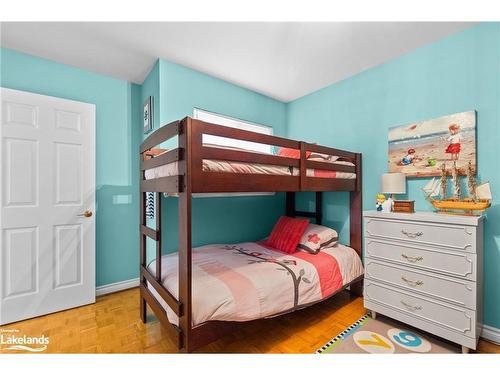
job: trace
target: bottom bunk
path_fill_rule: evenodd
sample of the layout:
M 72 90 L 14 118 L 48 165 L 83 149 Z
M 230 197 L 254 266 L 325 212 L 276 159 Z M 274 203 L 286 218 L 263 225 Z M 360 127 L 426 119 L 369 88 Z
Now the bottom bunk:
M 331 297 L 351 283 L 361 279 L 363 274 L 363 266 L 360 258 L 355 250 L 347 246 L 340 244 L 325 248 L 315 254 L 302 250 L 289 254 L 273 249 L 261 242 L 247 242 L 233 245 L 210 245 L 194 248 L 192 255 L 192 322 L 193 328 L 216 321 L 242 322 L 271 317 L 296 310 Z M 161 257 L 162 284 L 174 297 L 178 299 L 178 253 L 173 253 Z M 171 324 L 178 325 L 178 317 L 148 282 L 148 289 L 165 312 Z M 156 259 L 148 265 L 149 272 L 154 275 L 156 268 Z

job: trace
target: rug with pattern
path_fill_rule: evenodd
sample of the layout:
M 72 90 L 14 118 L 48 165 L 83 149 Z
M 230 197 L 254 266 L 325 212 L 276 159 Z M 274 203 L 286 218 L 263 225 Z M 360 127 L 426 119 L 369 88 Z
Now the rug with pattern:
M 335 337 L 315 352 L 318 354 L 347 354 L 351 353 L 356 354 L 393 354 L 416 353 L 461 353 L 461 347 L 441 340 L 429 334 L 426 334 L 416 329 L 388 318 L 378 315 L 376 320 L 372 319 L 369 315 L 365 315 L 354 323 L 344 331 Z

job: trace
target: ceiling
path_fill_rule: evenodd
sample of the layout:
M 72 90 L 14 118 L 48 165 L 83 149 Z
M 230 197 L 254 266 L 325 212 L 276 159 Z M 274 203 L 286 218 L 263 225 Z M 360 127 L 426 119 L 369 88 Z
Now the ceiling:
M 363 22 L 299 23 L 278 22 L 274 23 L 182 22 L 153 22 L 149 23 L 129 22 L 62 22 L 35 22 L 27 23 L 16 22 L 1 24 L 1 46 L 136 83 L 142 82 L 158 57 L 178 63 L 286 102 L 290 101 L 351 76 L 451 34 L 458 32 L 475 24 L 468 22 Z

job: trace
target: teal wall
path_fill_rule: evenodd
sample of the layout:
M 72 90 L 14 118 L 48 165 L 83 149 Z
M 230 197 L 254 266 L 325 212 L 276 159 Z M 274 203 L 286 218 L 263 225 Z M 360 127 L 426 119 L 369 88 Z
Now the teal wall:
M 500 290 L 499 286 L 500 262 L 500 154 L 498 150 L 500 143 L 500 23 L 485 23 L 417 50 L 402 57 L 364 72 L 289 103 L 287 107 L 287 137 L 307 140 L 363 153 L 363 197 L 365 209 L 373 209 L 380 176 L 387 171 L 387 135 L 389 127 L 473 109 L 477 110 L 478 169 L 480 179 L 491 181 L 494 198 L 492 206 L 487 212 L 485 227 L 484 282 L 485 303 L 484 322 L 488 325 L 500 328 Z M 329 194 L 326 203 L 327 223 L 342 229 L 343 240 L 348 239 L 348 214 L 346 200 L 341 200 L 338 194 Z M 416 210 L 431 210 L 430 206 L 424 199 L 420 189 L 429 180 L 425 179 L 411 179 L 408 183 L 408 198 L 416 200 Z M 306 200 L 302 204 L 312 204 Z
M 198 108 L 272 127 L 275 135 L 286 135 L 286 105 L 276 100 L 202 73 L 164 60 L 158 60 L 159 72 L 154 67 L 146 81 L 154 80 L 159 76 L 159 89 L 150 83 L 148 87 L 143 86 L 142 94 L 143 100 L 149 95 L 158 95 L 162 100 L 156 100 L 161 124 L 166 124 L 177 119 L 193 115 L 193 109 Z M 282 193 L 270 196 L 260 196 L 205 198 L 193 198 L 193 242 L 195 246 L 211 243 L 226 243 L 261 239 L 268 235 L 277 218 L 285 212 L 284 199 Z M 178 202 L 176 197 L 163 198 L 163 215 L 164 251 L 171 251 L 177 249 L 178 233 L 177 208 Z M 148 243 L 148 258 L 152 257 L 153 241 Z
M 191 69 L 160 59 L 160 81 L 161 111 L 160 116 L 162 124 L 187 116 L 192 116 L 194 106 L 195 107 L 256 123 L 273 127 L 274 134 L 284 136 L 286 132 L 286 105 L 283 103 L 252 91 Z
M 140 133 L 137 125 L 141 120 L 140 86 L 72 67 L 7 49 L 0 49 L 0 58 L 1 64 L 0 85 L 4 87 L 91 103 L 96 105 L 96 268 L 96 284 L 102 285 L 138 277 L 138 272 L 138 157 L 130 151 L 136 149 L 140 141 Z
M 160 116 L 161 99 L 160 92 L 160 80 L 159 76 L 160 72 L 160 64 L 158 59 L 141 85 L 141 100 L 142 106 L 145 102 L 148 96 L 153 96 L 153 129 L 157 129 L 161 125 Z M 141 127 L 140 131 L 142 132 L 142 127 L 143 123 L 142 120 L 138 126 Z M 146 139 L 146 134 L 141 137 Z

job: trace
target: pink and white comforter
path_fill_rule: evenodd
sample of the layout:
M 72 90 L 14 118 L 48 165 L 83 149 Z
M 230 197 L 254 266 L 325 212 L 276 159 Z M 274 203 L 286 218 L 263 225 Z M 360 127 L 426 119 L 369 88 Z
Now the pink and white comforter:
M 234 245 L 208 245 L 193 249 L 192 288 L 193 314 L 192 318 L 194 326 L 210 320 L 233 321 L 247 321 L 265 317 L 269 317 L 290 311 L 329 297 L 348 283 L 363 274 L 363 268 L 360 258 L 354 250 L 341 244 L 321 251 L 315 255 L 300 251 L 293 254 L 286 254 L 265 246 L 261 243 L 248 242 Z M 178 299 L 178 255 L 174 253 L 162 257 L 162 284 Z M 178 318 L 150 285 L 150 290 L 165 309 L 171 323 L 178 324 Z M 155 260 L 148 267 L 151 273 L 155 273 Z
M 291 168 L 286 166 L 228 161 L 220 160 L 203 159 L 202 171 L 209 172 L 238 173 L 245 174 L 259 174 L 289 176 L 300 176 L 300 170 L 296 167 Z M 145 179 L 151 179 L 179 175 L 178 162 L 173 162 L 146 170 L 145 171 Z M 345 172 L 307 168 L 306 175 L 312 177 L 346 179 L 355 179 L 357 174 L 350 172 Z M 353 163 L 341 161 L 336 161 L 331 164 L 355 165 Z

